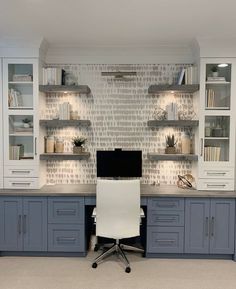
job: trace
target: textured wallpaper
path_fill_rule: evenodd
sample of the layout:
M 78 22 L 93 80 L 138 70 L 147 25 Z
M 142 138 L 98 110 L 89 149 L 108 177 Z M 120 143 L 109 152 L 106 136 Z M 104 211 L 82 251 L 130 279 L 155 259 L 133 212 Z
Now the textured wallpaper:
M 178 103 L 178 108 L 187 115 L 192 113 L 193 107 L 193 99 L 191 94 L 176 95 L 170 94 L 163 94 L 158 96 L 148 95 L 148 87 L 153 84 L 164 84 L 177 81 L 178 75 L 184 65 L 162 65 L 69 65 L 63 66 L 64 69 L 73 73 L 80 84 L 86 84 L 90 87 L 92 92 L 90 96 L 84 95 L 52 93 L 47 95 L 46 100 L 46 108 L 41 111 L 41 118 L 50 119 L 56 115 L 58 110 L 59 104 L 68 101 L 72 106 L 72 110 L 77 110 L 81 119 L 87 119 L 91 120 L 91 127 L 87 128 L 77 128 L 71 127 L 48 129 L 47 133 L 58 137 L 64 140 L 65 144 L 65 151 L 72 151 L 71 137 L 78 135 L 86 137 L 88 141 L 86 147 L 91 154 L 90 160 L 86 161 L 47 161 L 47 183 L 50 184 L 84 184 L 96 182 L 96 150 L 108 150 L 116 148 L 121 148 L 125 150 L 142 150 L 143 154 L 143 172 L 142 183 L 148 184 L 159 183 L 172 184 L 176 183 L 178 174 L 192 173 L 192 166 L 190 162 L 152 162 L 147 159 L 147 152 L 163 152 L 165 145 L 165 137 L 168 133 L 175 134 L 178 140 L 178 149 L 180 149 L 181 142 L 180 141 L 184 128 L 170 128 L 172 127 L 152 129 L 146 126 L 148 120 L 154 119 L 154 111 L 157 106 L 164 108 L 168 103 L 173 102 Z M 118 71 L 116 70 L 129 71 L 136 71 L 138 76 L 130 77 L 131 81 L 124 81 L 116 80 L 112 77 L 107 77 L 101 76 L 101 71 Z

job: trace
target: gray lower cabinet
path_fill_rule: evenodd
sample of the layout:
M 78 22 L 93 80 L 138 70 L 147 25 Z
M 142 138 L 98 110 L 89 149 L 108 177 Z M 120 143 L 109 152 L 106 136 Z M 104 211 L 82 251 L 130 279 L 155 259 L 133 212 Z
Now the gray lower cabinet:
M 48 200 L 48 251 L 57 252 L 75 252 L 84 253 L 86 252 L 85 243 L 85 206 L 84 197 L 49 197 Z
M 47 198 L 39 197 L 0 197 L 0 251 L 47 251 Z
M 235 200 L 233 199 L 216 198 L 212 199 L 200 198 L 192 198 L 186 199 L 185 216 L 185 253 L 214 254 L 234 254 L 234 238 L 235 216 Z
M 184 247 L 184 198 L 148 198 L 147 207 L 147 243 L 146 250 L 147 256 L 152 254 L 159 253 L 183 253 Z

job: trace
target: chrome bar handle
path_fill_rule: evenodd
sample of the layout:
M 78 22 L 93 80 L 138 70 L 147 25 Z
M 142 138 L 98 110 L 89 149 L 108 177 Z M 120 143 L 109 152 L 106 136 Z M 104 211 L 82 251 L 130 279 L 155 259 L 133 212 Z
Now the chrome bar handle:
M 26 234 L 26 215 L 24 215 L 23 218 L 23 233 Z
M 20 235 L 22 231 L 21 230 L 21 221 L 22 217 L 20 214 L 18 217 L 18 234 Z
M 37 156 L 37 137 L 35 137 L 35 156 Z
M 203 138 L 201 138 L 200 141 L 200 156 L 203 156 Z
M 209 233 L 209 219 L 210 218 L 206 217 L 205 226 L 205 236 L 208 237 Z
M 211 235 L 213 238 L 214 234 L 214 227 L 215 219 L 216 218 L 212 217 L 211 222 Z

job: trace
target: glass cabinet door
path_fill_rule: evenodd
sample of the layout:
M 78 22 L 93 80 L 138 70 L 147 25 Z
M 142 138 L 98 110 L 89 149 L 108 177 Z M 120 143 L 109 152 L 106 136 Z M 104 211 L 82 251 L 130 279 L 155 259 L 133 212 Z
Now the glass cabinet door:
M 19 161 L 26 160 L 33 160 L 35 155 L 34 144 L 34 119 L 33 115 L 9 115 L 8 118 L 9 138 L 8 145 L 9 143 L 8 156 L 9 160 L 15 160 Z
M 33 101 L 33 64 L 26 64 L 16 63 L 18 64 L 9 63 L 8 66 L 8 107 L 10 109 L 33 109 L 34 104 Z
M 204 162 L 208 164 L 213 161 L 212 165 L 222 165 L 223 162 L 228 163 L 233 163 L 233 153 L 232 133 L 233 135 L 232 126 L 232 115 L 233 111 L 232 92 L 233 87 L 231 82 L 232 78 L 232 72 L 233 62 L 229 63 L 231 61 L 225 62 L 218 62 L 213 59 L 208 62 L 203 59 L 201 82 L 201 113 L 200 111 L 202 125 L 200 126 L 201 136 L 201 154 L 200 162 Z
M 206 81 L 205 104 L 205 110 L 229 110 L 231 105 L 230 101 L 231 91 L 231 64 L 227 63 L 215 63 L 211 64 L 206 64 Z
M 36 59 L 11 58 L 13 59 L 4 59 L 3 64 L 3 83 L 4 131 L 4 159 L 6 165 L 30 165 L 37 164 L 34 162 L 37 158 L 37 142 L 38 126 L 36 118 L 37 112 L 38 82 L 37 78 L 38 72 L 38 67 Z

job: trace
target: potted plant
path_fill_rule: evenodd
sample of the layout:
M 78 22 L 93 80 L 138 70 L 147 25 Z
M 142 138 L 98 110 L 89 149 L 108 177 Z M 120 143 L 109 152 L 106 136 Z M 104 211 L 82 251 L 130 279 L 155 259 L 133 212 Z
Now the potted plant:
M 82 137 L 77 137 L 79 136 L 72 138 L 73 149 L 73 153 L 78 154 L 83 152 L 84 150 L 84 144 L 86 143 L 87 139 Z
M 212 75 L 214 77 L 218 77 L 218 67 L 214 65 L 211 69 Z
M 23 123 L 23 127 L 26 128 L 30 128 L 30 126 L 31 120 L 27 118 L 26 118 L 22 120 Z
M 172 136 L 168 135 L 167 137 L 166 135 L 166 146 L 165 153 L 168 154 L 175 154 L 176 152 L 176 148 L 175 146 L 177 142 L 177 140 L 175 140 L 175 136 L 173 134 Z

